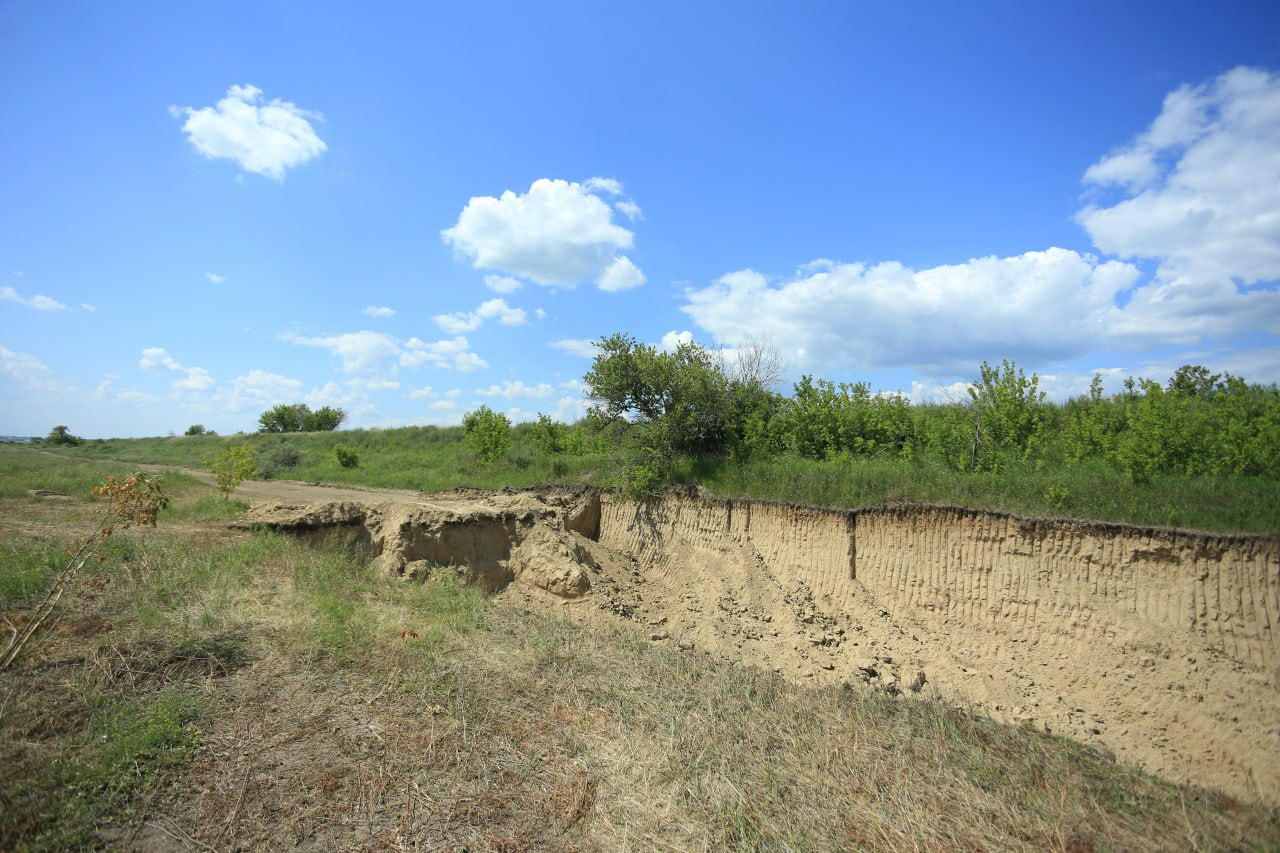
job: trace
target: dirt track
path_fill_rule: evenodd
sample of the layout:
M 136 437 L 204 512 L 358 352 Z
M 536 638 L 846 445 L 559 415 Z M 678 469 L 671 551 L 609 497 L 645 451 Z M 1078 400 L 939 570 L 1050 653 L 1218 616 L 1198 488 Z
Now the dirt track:
M 496 591 L 502 605 L 556 611 L 581 622 L 630 624 L 652 641 L 771 669 L 802 683 L 838 683 L 913 698 L 933 696 L 1090 743 L 1173 780 L 1197 782 L 1242 797 L 1280 804 L 1280 541 L 1068 521 L 1034 520 L 944 507 L 910 506 L 848 512 L 673 494 L 645 506 L 588 492 L 458 492 L 428 495 L 269 482 L 244 484 L 237 493 L 255 501 L 254 521 L 319 536 L 339 533 L 373 550 L 385 571 L 413 575 L 454 563 Z

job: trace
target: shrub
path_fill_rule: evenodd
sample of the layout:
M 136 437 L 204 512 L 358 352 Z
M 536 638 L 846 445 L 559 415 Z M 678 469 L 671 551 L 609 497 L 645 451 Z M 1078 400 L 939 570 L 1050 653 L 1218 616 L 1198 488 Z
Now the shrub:
M 359 466 L 359 457 L 356 450 L 342 445 L 337 445 L 334 450 L 336 458 L 342 468 L 354 468 Z
M 58 425 L 53 428 L 43 442 L 52 445 L 78 446 L 84 443 L 83 439 L 70 433 L 68 427 L 64 425 Z
M 270 479 L 285 471 L 296 467 L 302 459 L 302 451 L 287 440 L 281 439 L 259 447 L 254 456 L 258 474 L 265 478 Z
M 538 450 L 546 454 L 551 455 L 562 454 L 565 450 L 568 427 L 551 419 L 548 415 L 539 413 L 537 422 L 531 428 L 534 443 Z
M 232 492 L 242 481 L 256 476 L 253 455 L 247 446 L 241 445 L 228 449 L 206 461 L 215 476 L 217 487 L 226 500 Z
M 505 415 L 491 410 L 484 404 L 479 409 L 464 416 L 463 425 L 467 443 L 480 459 L 485 462 L 493 462 L 505 454 L 510 444 L 510 422 Z
M 204 426 L 200 424 L 195 424 L 188 427 L 184 434 L 186 436 L 201 436 L 206 434 L 206 430 Z

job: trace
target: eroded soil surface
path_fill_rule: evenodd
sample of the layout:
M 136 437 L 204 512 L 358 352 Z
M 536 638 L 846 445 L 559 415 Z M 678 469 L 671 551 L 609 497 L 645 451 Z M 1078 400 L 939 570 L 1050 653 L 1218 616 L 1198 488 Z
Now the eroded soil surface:
M 249 514 L 254 522 L 311 536 L 343 536 L 352 546 L 371 550 L 384 571 L 410 578 L 451 565 L 496 592 L 500 606 L 556 611 L 574 620 L 628 624 L 652 641 L 774 670 L 800 683 L 841 683 L 911 699 L 934 696 L 976 708 L 1000 720 L 1037 726 L 1111 751 L 1169 779 L 1214 787 L 1236 796 L 1280 804 L 1280 541 L 1258 537 L 1234 537 L 1060 520 L 1035 520 L 943 507 L 905 506 L 850 512 L 675 494 L 642 505 L 584 490 L 472 491 L 425 495 L 268 482 L 242 491 L 259 502 Z

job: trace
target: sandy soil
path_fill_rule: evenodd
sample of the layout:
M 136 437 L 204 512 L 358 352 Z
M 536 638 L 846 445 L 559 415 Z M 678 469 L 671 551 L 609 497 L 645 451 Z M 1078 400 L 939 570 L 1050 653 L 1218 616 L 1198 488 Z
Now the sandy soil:
M 553 611 L 583 622 L 627 623 L 652 641 L 774 670 L 800 683 L 846 683 L 853 689 L 886 691 L 907 701 L 932 696 L 976 708 L 1001 720 L 1036 726 L 1109 750 L 1167 778 L 1214 787 L 1244 798 L 1280 804 L 1280 541 L 1256 537 L 1230 537 L 1064 520 L 1034 520 L 944 507 L 904 506 L 851 513 L 750 501 L 731 502 L 678 493 L 641 505 L 587 491 L 469 491 L 424 495 L 270 481 L 243 485 L 236 493 L 255 501 L 253 521 L 318 537 L 338 534 L 374 551 L 384 571 L 410 577 L 451 565 L 497 592 L 500 605 Z

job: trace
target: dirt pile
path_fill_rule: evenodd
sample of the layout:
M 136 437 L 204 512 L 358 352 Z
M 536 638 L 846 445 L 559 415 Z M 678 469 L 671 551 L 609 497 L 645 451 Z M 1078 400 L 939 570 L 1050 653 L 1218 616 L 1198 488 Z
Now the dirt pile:
M 1071 521 L 1037 520 L 944 507 L 907 506 L 845 512 L 750 501 L 711 500 L 680 493 L 642 504 L 582 491 L 460 492 L 407 499 L 264 505 L 253 510 L 252 522 L 314 536 L 336 535 L 373 552 L 384 571 L 412 576 L 437 565 L 456 566 L 515 607 L 552 608 L 583 621 L 631 621 L 651 639 L 774 670 L 803 683 L 843 683 L 909 697 L 936 696 L 976 707 L 1002 720 L 1030 724 L 1111 750 L 1157 773 L 1280 804 L 1280 541 L 1257 537 L 1232 537 Z

